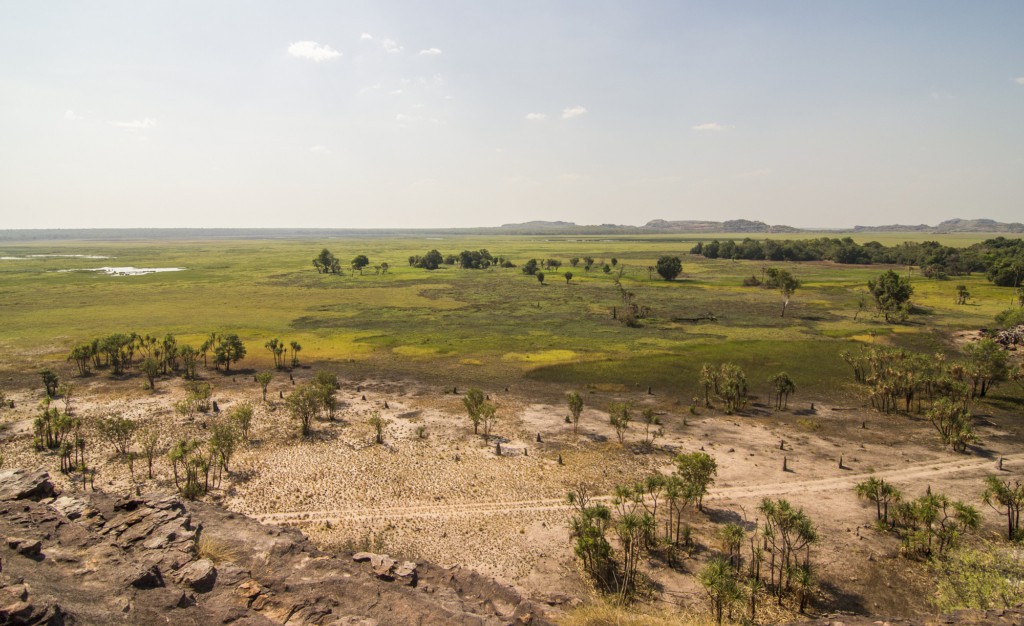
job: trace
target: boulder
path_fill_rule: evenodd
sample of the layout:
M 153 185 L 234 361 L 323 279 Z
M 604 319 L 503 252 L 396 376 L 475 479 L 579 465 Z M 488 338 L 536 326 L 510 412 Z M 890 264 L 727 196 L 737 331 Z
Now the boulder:
M 31 539 L 20 537 L 7 537 L 6 542 L 8 547 L 24 557 L 35 559 L 41 559 L 43 555 L 41 549 L 41 541 L 37 539 Z
M 391 577 L 393 574 L 393 569 L 397 563 L 397 561 L 388 555 L 380 555 L 376 554 L 371 556 L 370 563 L 375 575 L 379 577 Z
M 51 506 L 60 513 L 70 520 L 76 520 L 83 517 L 93 517 L 97 512 L 86 504 L 85 502 L 77 498 L 62 495 L 55 500 Z
M 22 469 L 0 470 L 0 501 L 7 501 L 27 499 L 37 500 L 55 496 L 54 489 L 48 474 L 45 470 L 29 471 Z
M 214 586 L 217 576 L 217 571 L 212 561 L 208 559 L 204 558 L 195 561 L 181 569 L 175 576 L 178 582 L 198 592 L 203 593 L 209 592 Z
M 126 585 L 139 589 L 151 589 L 159 587 L 164 587 L 164 582 L 163 577 L 159 569 L 155 564 L 151 566 L 140 568 L 129 573 L 125 578 Z

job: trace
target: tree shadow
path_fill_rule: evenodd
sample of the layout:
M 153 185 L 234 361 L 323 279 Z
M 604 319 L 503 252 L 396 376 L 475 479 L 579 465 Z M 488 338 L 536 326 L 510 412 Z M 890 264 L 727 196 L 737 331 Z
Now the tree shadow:
M 858 594 L 841 590 L 833 582 L 825 580 L 819 583 L 820 592 L 818 601 L 812 601 L 811 605 L 818 610 L 841 611 L 867 616 L 869 612 L 863 597 Z
M 711 521 L 718 524 L 733 523 L 746 527 L 747 523 L 745 522 L 740 514 L 730 509 L 715 509 L 705 506 L 703 511 L 706 517 Z

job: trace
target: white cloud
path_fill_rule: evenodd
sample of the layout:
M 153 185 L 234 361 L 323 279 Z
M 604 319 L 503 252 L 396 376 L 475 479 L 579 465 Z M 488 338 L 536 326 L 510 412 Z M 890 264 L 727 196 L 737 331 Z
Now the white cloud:
M 74 112 L 68 108 L 64 115 L 65 119 L 72 121 L 76 121 L 84 119 L 86 117 L 78 115 Z
M 718 123 L 713 122 L 709 122 L 696 125 L 691 127 L 692 130 L 697 131 L 715 131 L 713 132 L 724 131 L 733 127 L 722 125 Z
M 328 148 L 324 146 L 320 145 L 315 145 L 309 148 L 311 153 L 323 155 L 329 155 L 333 152 Z
M 340 52 L 327 45 L 323 45 L 313 41 L 299 41 L 291 44 L 288 48 L 288 52 L 291 56 L 311 60 L 318 63 L 342 56 Z
M 374 38 L 371 34 L 363 32 L 360 36 L 360 40 L 363 41 L 372 41 Z
M 589 111 L 585 107 L 577 105 L 577 106 L 567 108 L 563 110 L 562 115 L 562 119 L 569 119 L 583 115 Z
M 528 113 L 525 117 L 526 120 L 533 121 L 540 121 L 546 119 L 547 115 L 543 113 Z
M 399 124 L 403 124 L 413 122 L 418 118 L 404 114 L 400 113 L 396 115 L 396 120 Z
M 399 44 L 395 41 L 391 39 L 385 39 L 382 41 L 382 45 L 385 51 L 389 53 L 398 53 L 405 49 Z
M 1020 85 L 1024 85 L 1024 76 L 1020 77 L 1017 77 L 1015 80 L 1016 83 Z
M 123 121 L 113 121 L 109 122 L 110 125 L 132 131 L 143 130 L 156 126 L 156 121 L 149 118 L 145 118 L 141 120 Z
M 428 49 L 424 49 L 419 52 L 419 55 L 428 56 L 437 56 L 442 54 L 442 50 L 435 48 L 430 48 Z

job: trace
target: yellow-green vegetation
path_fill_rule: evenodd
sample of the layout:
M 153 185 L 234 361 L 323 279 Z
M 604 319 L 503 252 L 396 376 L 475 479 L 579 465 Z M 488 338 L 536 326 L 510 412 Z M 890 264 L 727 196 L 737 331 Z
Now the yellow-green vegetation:
M 755 390 L 777 371 L 787 371 L 803 393 L 829 389 L 850 376 L 837 355 L 853 341 L 874 342 L 925 350 L 951 352 L 953 331 L 987 326 L 1013 299 L 1012 289 L 993 286 L 980 275 L 935 281 L 896 267 L 913 284 L 916 310 L 907 324 L 888 323 L 858 303 L 867 295 L 867 281 L 888 268 L 827 263 L 775 263 L 801 282 L 782 318 L 783 295 L 778 290 L 743 286 L 743 278 L 762 274 L 767 262 L 711 259 L 687 253 L 696 241 L 716 236 L 583 237 L 457 236 L 435 238 L 404 236 L 312 240 L 212 240 L 167 242 L 6 242 L 0 245 L 0 256 L 27 257 L 0 261 L 0 293 L 5 303 L 0 338 L 7 366 L 18 367 L 22 355 L 32 355 L 33 366 L 62 364 L 75 344 L 113 333 L 175 333 L 180 344 L 199 344 L 210 332 L 237 333 L 249 348 L 238 368 L 265 369 L 273 363 L 263 343 L 274 337 L 301 343 L 303 363 L 323 361 L 428 379 L 465 380 L 464 384 L 507 385 L 521 378 L 560 385 L 621 385 L 690 394 L 702 362 L 734 362 L 746 371 Z M 484 248 L 521 266 L 530 259 L 562 261 L 560 267 L 546 268 L 546 285 L 516 268 L 460 269 L 449 264 L 432 271 L 410 266 L 408 259 L 436 248 L 446 255 Z M 365 254 L 369 260 L 361 275 L 343 264 L 340 275 L 316 272 L 311 260 L 325 247 L 342 260 Z M 79 270 L 104 266 L 151 268 L 179 267 L 185 270 L 126 277 Z M 682 259 L 682 274 L 674 281 L 663 280 L 653 268 L 663 255 Z M 651 311 L 632 328 L 622 324 L 627 302 Z M 857 238 L 891 243 L 921 237 L 873 233 Z M 985 238 L 981 236 L 927 236 L 961 246 Z M 972 295 L 969 304 L 956 304 L 956 286 L 964 284 Z M 593 268 L 572 267 L 569 259 L 593 257 Z M 600 269 L 614 257 L 619 265 L 607 274 Z M 47 256 L 72 254 L 110 257 L 105 259 Z M 575 275 L 569 284 L 560 276 L 568 270 Z
M 995 543 L 985 543 L 975 547 L 965 547 L 955 550 L 932 564 L 937 581 L 934 603 L 937 610 L 946 612 L 964 608 L 981 609 L 994 609 L 1018 606 L 1024 599 L 1024 565 L 1021 561 L 1019 547 Z

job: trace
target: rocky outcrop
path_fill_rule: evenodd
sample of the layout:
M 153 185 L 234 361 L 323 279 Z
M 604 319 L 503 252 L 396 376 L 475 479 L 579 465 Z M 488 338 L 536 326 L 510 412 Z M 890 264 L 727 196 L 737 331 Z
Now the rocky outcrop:
M 54 496 L 54 488 L 46 471 L 28 471 L 21 469 L 0 471 L 0 502 L 7 501 L 29 499 L 35 500 Z
M 369 625 L 402 624 L 548 624 L 542 609 L 519 597 L 515 591 L 469 571 L 442 568 L 371 553 L 332 555 L 316 549 L 299 531 L 261 525 L 255 520 L 203 503 L 185 503 L 176 496 L 158 495 L 119 497 L 99 492 L 56 494 L 45 472 L 0 472 L 0 610 L 0 624 L 203 624 L 228 623 L 249 626 L 266 624 Z

